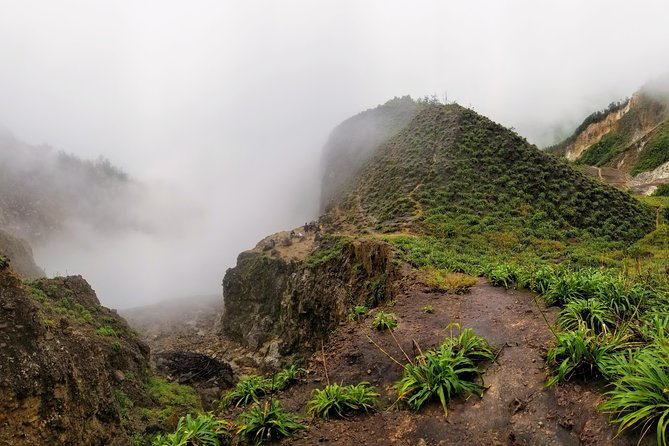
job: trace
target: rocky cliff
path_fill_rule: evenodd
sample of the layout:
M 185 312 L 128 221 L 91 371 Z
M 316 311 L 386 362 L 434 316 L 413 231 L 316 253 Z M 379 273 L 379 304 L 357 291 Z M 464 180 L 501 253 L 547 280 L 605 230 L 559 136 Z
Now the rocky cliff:
M 43 279 L 24 284 L 8 265 L 0 270 L 0 421 L 0 445 L 86 445 L 129 444 L 124 405 L 125 397 L 138 401 L 147 400 L 143 387 L 148 371 L 148 347 L 134 337 L 125 322 L 112 311 L 102 307 L 88 283 L 79 276 Z
M 314 351 L 345 318 L 352 305 L 366 305 L 372 307 L 391 298 L 397 290 L 391 285 L 396 274 L 392 251 L 387 244 L 376 240 L 352 239 L 342 236 L 328 236 L 316 243 L 314 233 L 306 232 L 290 241 L 307 254 L 301 257 L 290 256 L 287 247 L 279 247 L 278 239 L 287 240 L 279 235 L 268 237 L 252 250 L 240 254 L 236 266 L 228 270 L 223 281 L 225 309 L 221 324 L 225 335 L 263 356 L 265 365 L 277 365 L 281 357 Z

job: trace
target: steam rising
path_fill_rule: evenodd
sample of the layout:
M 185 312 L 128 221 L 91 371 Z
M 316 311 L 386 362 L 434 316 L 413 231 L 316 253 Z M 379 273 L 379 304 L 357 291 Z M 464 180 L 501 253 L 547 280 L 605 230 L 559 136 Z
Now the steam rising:
M 16 136 L 1 162 L 23 163 L 18 147 L 52 146 L 38 163 L 52 163 L 55 199 L 65 211 L 61 226 L 39 235 L 20 227 L 32 240 L 38 261 L 51 274 L 81 274 L 90 281 L 106 306 L 126 307 L 183 295 L 220 293 L 220 279 L 239 253 L 269 233 L 300 225 L 318 214 L 321 148 L 332 128 L 349 116 L 406 93 L 416 97 L 434 94 L 456 101 L 511 127 L 541 146 L 565 136 L 588 114 L 632 93 L 651 78 L 669 70 L 666 19 L 669 8 L 664 1 L 526 2 L 522 1 L 446 2 L 331 1 L 223 2 L 140 1 L 92 2 L 69 0 L 50 2 L 31 0 L 19 2 L 2 1 L 0 31 L 0 123 Z M 126 182 L 99 183 L 68 174 L 57 163 L 60 149 L 84 160 L 108 159 L 129 177 Z M 31 183 L 26 171 L 21 186 Z

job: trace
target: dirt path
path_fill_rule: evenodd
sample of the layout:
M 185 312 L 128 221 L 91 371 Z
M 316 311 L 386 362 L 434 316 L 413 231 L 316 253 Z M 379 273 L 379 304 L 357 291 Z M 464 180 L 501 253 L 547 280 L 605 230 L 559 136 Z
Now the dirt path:
M 284 444 L 306 445 L 323 444 L 351 446 L 374 445 L 617 445 L 636 444 L 636 440 L 627 437 L 615 439 L 615 428 L 607 423 L 606 416 L 595 410 L 602 398 L 593 384 L 564 384 L 548 390 L 544 388 L 545 378 L 544 361 L 545 347 L 551 340 L 551 335 L 529 293 L 503 290 L 480 281 L 469 294 L 458 296 L 427 292 L 416 285 L 408 295 L 399 299 L 394 307 L 383 310 L 397 314 L 400 322 L 395 334 L 403 348 L 411 355 L 413 339 L 424 349 L 437 345 L 447 333 L 442 330 L 452 321 L 471 328 L 501 350 L 498 364 L 488 365 L 484 377 L 487 391 L 482 399 L 473 397 L 451 403 L 447 420 L 438 404 L 432 404 L 418 414 L 403 410 L 388 410 L 344 420 L 311 420 L 309 432 L 299 439 L 287 440 Z M 383 404 L 386 408 L 395 400 L 391 384 L 400 378 L 402 370 L 368 341 L 365 335 L 371 336 L 377 343 L 400 361 L 403 355 L 389 334 L 380 334 L 370 328 L 370 317 L 360 323 L 350 323 L 341 327 L 327 345 L 326 354 L 330 381 L 347 384 L 368 381 L 377 386 L 383 396 Z M 325 380 L 318 352 L 309 364 L 314 373 L 308 382 L 292 389 L 281 398 L 286 406 L 301 413 L 312 389 L 323 386 Z M 425 305 L 433 305 L 434 314 L 424 314 L 421 310 Z M 548 311 L 548 317 L 553 319 L 556 311 Z

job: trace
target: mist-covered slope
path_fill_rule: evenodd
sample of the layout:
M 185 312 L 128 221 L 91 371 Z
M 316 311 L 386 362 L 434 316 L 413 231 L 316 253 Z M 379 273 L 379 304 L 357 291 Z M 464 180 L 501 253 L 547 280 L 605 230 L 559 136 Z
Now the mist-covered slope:
M 422 108 L 407 126 L 379 146 L 356 177 L 347 187 L 330 213 L 331 218 L 357 230 L 392 232 L 408 229 L 445 237 L 457 235 L 505 231 L 545 239 L 566 239 L 585 235 L 616 240 L 632 240 L 640 238 L 652 228 L 653 220 L 649 211 L 626 193 L 604 185 L 570 167 L 567 163 L 541 151 L 513 132 L 468 109 L 455 105 L 433 104 Z
M 127 218 L 127 212 L 119 212 L 128 203 L 130 195 L 135 186 L 124 173 L 103 158 L 96 161 L 83 160 L 63 152 L 58 152 L 46 146 L 35 147 L 24 143 L 5 133 L 0 133 L 0 227 L 33 243 L 43 240 L 72 221 L 86 222 L 101 231 L 132 224 Z
M 669 182 L 669 80 L 661 78 L 647 84 L 629 99 L 618 103 L 613 103 L 605 110 L 595 112 L 586 118 L 570 137 L 547 150 L 577 163 L 597 167 L 592 171 L 602 179 L 634 190 L 640 193 L 652 193 L 658 185 Z
M 362 112 L 344 121 L 333 130 L 323 149 L 322 162 L 323 175 L 321 193 L 321 211 L 325 210 L 339 195 L 348 182 L 358 174 L 359 170 L 379 144 L 399 131 L 415 116 L 421 105 L 408 96 L 394 98 L 384 104 Z

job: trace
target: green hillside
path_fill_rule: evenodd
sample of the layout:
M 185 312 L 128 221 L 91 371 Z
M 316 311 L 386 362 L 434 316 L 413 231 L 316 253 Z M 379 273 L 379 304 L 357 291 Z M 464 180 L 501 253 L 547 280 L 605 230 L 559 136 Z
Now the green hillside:
M 443 237 L 470 235 L 489 235 L 502 233 L 522 239 L 534 238 L 546 240 L 566 241 L 584 237 L 595 237 L 613 241 L 630 241 L 640 238 L 653 228 L 654 220 L 649 210 L 626 193 L 604 185 L 572 168 L 566 163 L 539 150 L 511 131 L 472 111 L 456 105 L 435 105 L 427 106 L 398 134 L 382 144 L 341 198 L 336 218 L 355 226 L 360 230 L 387 232 L 405 230 Z

